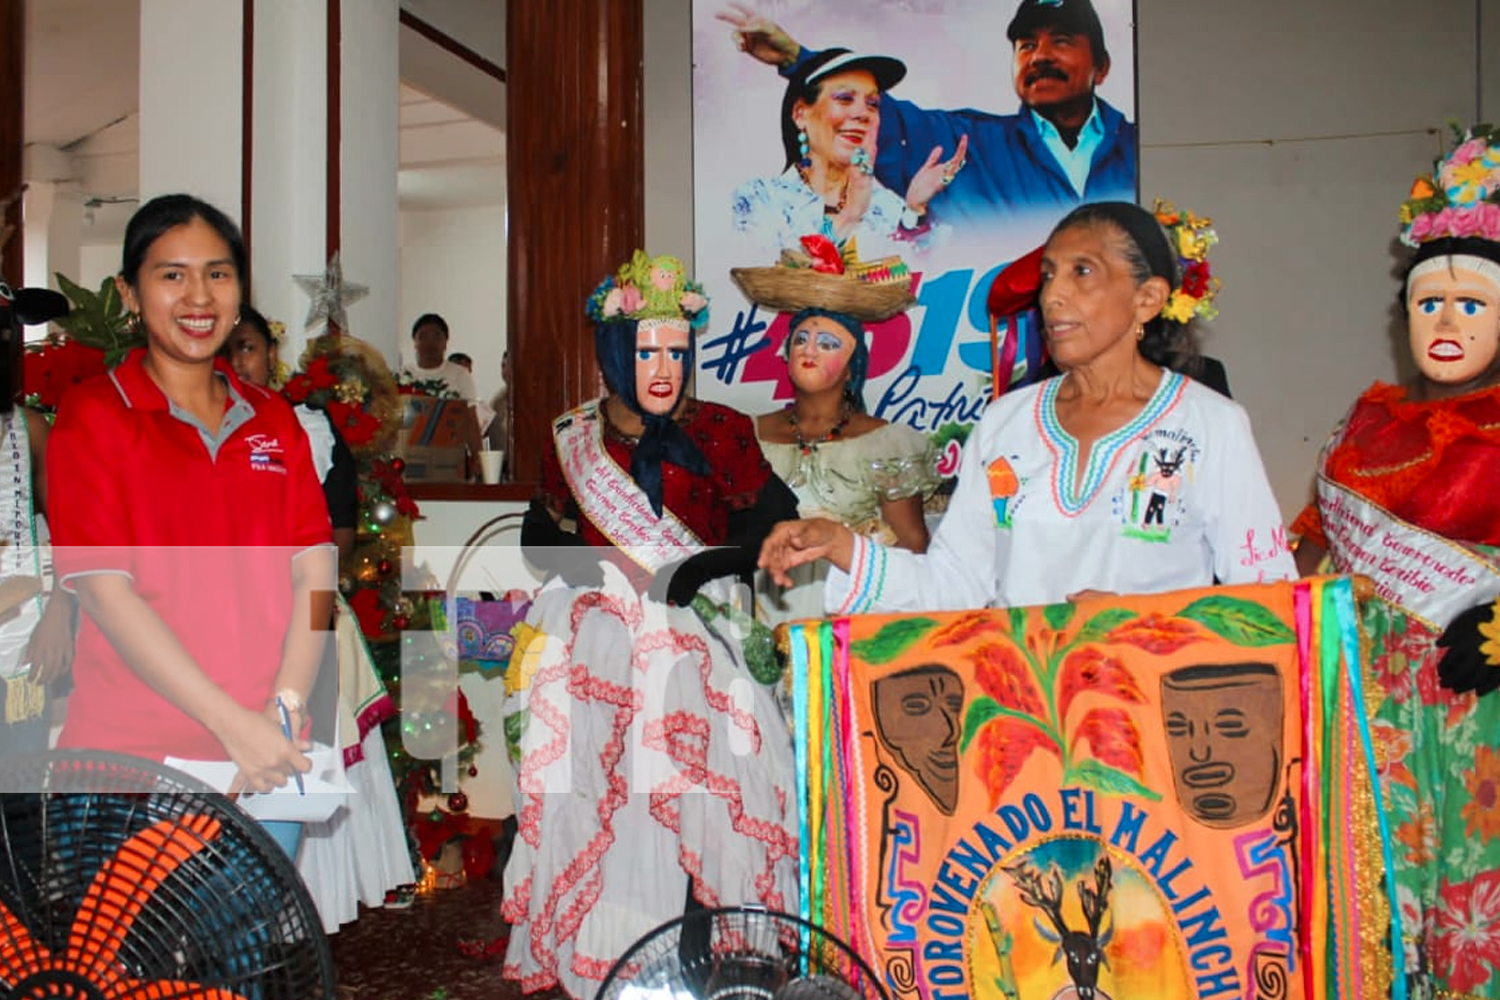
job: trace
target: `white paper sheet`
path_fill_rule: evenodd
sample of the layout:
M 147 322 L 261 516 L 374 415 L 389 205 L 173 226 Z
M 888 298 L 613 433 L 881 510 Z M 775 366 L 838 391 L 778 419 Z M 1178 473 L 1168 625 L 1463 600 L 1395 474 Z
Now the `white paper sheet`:
M 259 820 L 279 820 L 301 822 L 325 822 L 354 790 L 345 776 L 340 749 L 318 744 L 306 753 L 314 765 L 302 778 L 305 794 L 299 792 L 295 780 L 289 780 L 280 788 L 268 793 L 242 793 L 236 801 L 247 814 Z M 237 771 L 233 761 L 195 760 L 168 757 L 163 763 L 187 773 L 220 791 L 227 791 Z

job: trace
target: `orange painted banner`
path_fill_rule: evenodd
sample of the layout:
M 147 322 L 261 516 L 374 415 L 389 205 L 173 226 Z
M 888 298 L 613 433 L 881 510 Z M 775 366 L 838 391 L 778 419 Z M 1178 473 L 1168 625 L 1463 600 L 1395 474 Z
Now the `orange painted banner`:
M 1388 995 L 1391 962 L 1371 959 L 1389 926 L 1381 891 L 1379 827 L 1363 719 L 1357 618 L 1347 578 L 1200 590 L 1033 608 L 837 619 L 791 626 L 794 697 L 804 812 L 803 914 L 852 943 L 882 976 L 892 996 L 927 1000 L 1186 997 L 1281 998 Z M 1361 872 L 1378 890 L 1362 905 L 1353 886 Z M 1341 844 L 1352 829 L 1375 832 Z

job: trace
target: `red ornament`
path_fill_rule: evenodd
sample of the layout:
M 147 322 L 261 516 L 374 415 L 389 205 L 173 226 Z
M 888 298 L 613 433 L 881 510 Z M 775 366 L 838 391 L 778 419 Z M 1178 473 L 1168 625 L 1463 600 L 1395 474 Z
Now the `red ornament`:
M 464 872 L 471 881 L 484 878 L 489 874 L 496 860 L 494 842 L 490 837 L 482 835 L 466 837 L 462 846 Z
M 404 630 L 410 625 L 410 617 L 397 615 L 391 619 L 391 626 L 398 631 Z
M 448 807 L 450 812 L 459 813 L 464 812 L 468 808 L 469 802 L 466 794 L 460 791 L 452 793 L 448 799 Z
M 405 467 L 404 459 L 398 457 L 393 459 L 390 464 L 392 469 L 399 473 L 403 471 Z
M 468 770 L 468 775 L 471 777 L 477 777 L 479 771 L 477 766 L 471 764 Z
M 393 563 L 388 559 L 382 558 L 377 564 L 377 570 L 381 576 L 389 576 L 393 569 Z

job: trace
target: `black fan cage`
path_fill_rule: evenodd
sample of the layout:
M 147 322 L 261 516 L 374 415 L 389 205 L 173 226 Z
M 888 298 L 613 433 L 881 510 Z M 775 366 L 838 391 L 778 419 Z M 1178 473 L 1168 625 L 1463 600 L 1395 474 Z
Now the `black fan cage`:
M 266 831 L 224 796 L 189 776 L 153 762 L 122 755 L 59 751 L 0 761 L 0 998 L 99 1000 L 118 997 L 215 1000 L 332 1000 L 336 987 L 331 953 L 312 900 L 289 858 Z
M 886 991 L 868 963 L 833 934 L 797 916 L 754 907 L 729 907 L 694 911 L 658 927 L 629 948 L 614 965 L 597 994 L 597 1000 L 811 1000 L 889 1000 Z

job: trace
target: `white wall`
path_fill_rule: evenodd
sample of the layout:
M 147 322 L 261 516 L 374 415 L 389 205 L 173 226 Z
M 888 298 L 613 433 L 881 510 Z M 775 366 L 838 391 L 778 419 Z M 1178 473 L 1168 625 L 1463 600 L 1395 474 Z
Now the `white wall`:
M 1225 0 L 1152 0 L 1138 4 L 1142 199 L 1162 194 L 1214 218 L 1222 241 L 1213 257 L 1224 282 L 1220 318 L 1208 327 L 1205 348 L 1226 362 L 1234 395 L 1248 408 L 1271 480 L 1289 520 L 1308 499 L 1316 453 L 1333 424 L 1372 379 L 1394 379 L 1406 353 L 1395 337 L 1397 211 L 1417 173 L 1430 169 L 1439 144 L 1432 130 L 1450 119 L 1471 122 L 1477 114 L 1475 12 L 1481 0 L 1432 0 L 1417 7 L 1402 0 L 1270 0 L 1252 5 Z
M 143 201 L 170 192 L 189 192 L 217 206 L 238 223 L 241 203 L 242 34 L 243 8 L 239 0 L 141 0 L 140 55 L 139 193 Z M 191 101 L 183 98 L 183 87 L 191 88 Z
M 450 326 L 449 352 L 462 351 L 475 358 L 474 374 L 481 396 L 486 399 L 500 387 L 500 360 L 506 344 L 506 287 L 505 207 L 501 206 L 460 210 L 405 211 L 400 214 L 400 282 L 397 317 L 400 361 L 412 361 L 411 323 L 427 311 L 441 314 Z

